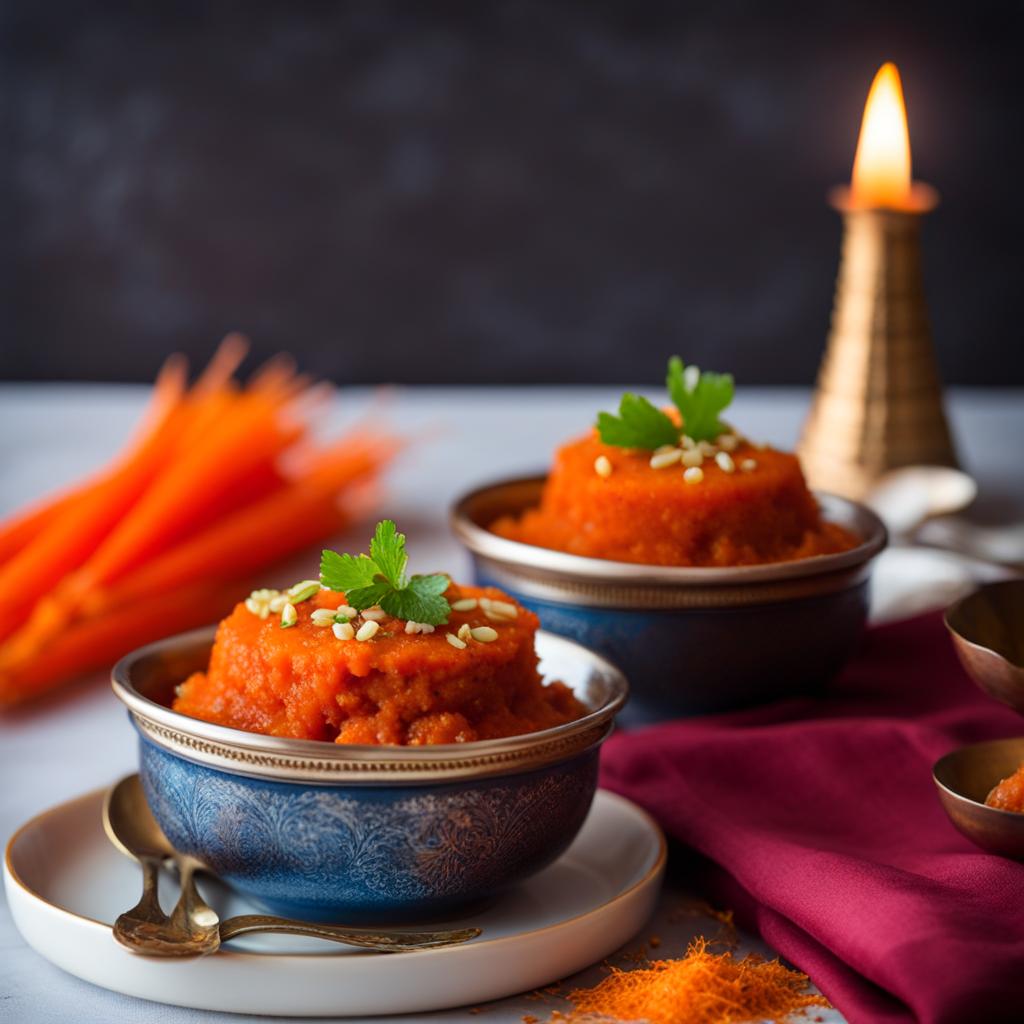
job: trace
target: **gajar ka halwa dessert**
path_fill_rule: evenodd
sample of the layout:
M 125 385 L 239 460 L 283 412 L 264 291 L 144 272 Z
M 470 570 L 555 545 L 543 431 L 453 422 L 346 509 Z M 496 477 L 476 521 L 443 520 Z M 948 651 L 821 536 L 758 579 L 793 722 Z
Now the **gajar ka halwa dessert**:
M 987 806 L 1003 810 L 1019 813 L 1024 813 L 1024 762 L 1014 773 L 1003 779 L 992 788 L 984 801 Z
M 662 566 L 740 566 L 791 560 L 848 550 L 861 539 L 840 525 L 824 521 L 795 455 L 750 442 L 718 417 L 733 399 L 732 375 L 702 372 L 672 357 L 666 381 L 673 406 L 663 411 L 641 396 L 627 393 L 621 400 L 618 416 L 601 412 L 593 431 L 559 448 L 538 505 L 518 517 L 504 516 L 491 525 L 492 532 L 513 540 L 583 556 Z
M 368 557 L 324 551 L 320 580 L 305 580 L 286 591 L 256 590 L 219 625 L 207 670 L 193 675 L 179 686 L 172 708 L 192 717 L 253 732 L 340 743 L 416 745 L 458 743 L 523 734 L 556 726 L 581 717 L 587 711 L 565 684 L 542 682 L 534 645 L 538 617 L 496 589 L 454 585 L 446 575 L 406 576 L 405 536 L 388 519 L 378 525 Z

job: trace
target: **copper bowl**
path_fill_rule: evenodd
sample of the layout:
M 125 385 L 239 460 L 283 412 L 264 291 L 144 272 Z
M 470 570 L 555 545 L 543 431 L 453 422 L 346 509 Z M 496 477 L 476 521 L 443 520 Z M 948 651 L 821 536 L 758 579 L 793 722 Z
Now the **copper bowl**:
M 945 623 L 952 637 L 956 652 L 967 673 L 978 686 L 992 697 L 1024 714 L 1024 579 L 1013 579 L 984 585 L 949 608 L 945 615 Z
M 990 807 L 984 803 L 987 794 L 999 781 L 1015 772 L 1024 760 L 1024 736 L 972 744 L 951 752 L 940 759 L 934 766 L 933 776 L 943 808 L 956 828 L 979 847 L 994 854 L 1017 860 L 1024 860 L 1024 814 Z

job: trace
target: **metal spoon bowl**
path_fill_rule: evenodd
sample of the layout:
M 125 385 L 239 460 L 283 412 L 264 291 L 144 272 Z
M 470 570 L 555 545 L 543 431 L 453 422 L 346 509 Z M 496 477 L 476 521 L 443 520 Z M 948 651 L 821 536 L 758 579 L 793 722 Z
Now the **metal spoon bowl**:
M 952 637 L 957 654 L 967 673 L 978 686 L 992 697 L 1010 706 L 1019 713 L 1024 714 L 1024 579 L 1014 579 L 985 585 L 949 608 L 945 615 L 945 623 Z
M 103 809 L 104 828 L 111 841 L 122 853 L 139 861 L 143 869 L 143 896 L 135 907 L 119 915 L 113 926 L 114 938 L 132 951 L 158 955 L 179 955 L 179 950 L 189 949 L 189 955 L 198 955 L 216 951 L 220 946 L 219 917 L 202 899 L 195 885 L 194 876 L 198 862 L 174 850 L 151 815 L 138 775 L 131 775 L 110 788 L 106 796 Z M 175 861 L 180 877 L 181 895 L 171 915 L 166 915 L 158 902 L 159 869 L 169 860 Z
M 988 793 L 999 781 L 1015 772 L 1024 760 L 1024 736 L 974 744 L 953 751 L 937 761 L 933 770 L 933 776 L 943 808 L 956 828 L 976 845 L 989 852 L 1024 862 L 1024 814 L 987 806 L 984 802 Z
M 912 537 L 916 530 L 927 521 L 940 516 L 948 516 L 969 506 L 976 498 L 978 489 L 976 481 L 962 470 L 947 466 L 915 465 L 892 470 L 879 479 L 865 499 L 865 503 L 880 516 L 893 537 Z
M 134 952 L 161 957 L 189 957 L 209 954 L 236 936 L 258 932 L 285 933 L 323 939 L 382 952 L 408 952 L 460 944 L 481 935 L 479 927 L 429 932 L 373 931 L 298 921 L 269 915 L 242 915 L 220 921 L 215 911 L 203 902 L 194 885 L 193 874 L 204 867 L 199 861 L 177 851 L 164 834 L 148 807 L 138 774 L 123 779 L 108 792 L 103 809 L 104 828 L 112 843 L 125 855 L 141 862 L 144 874 L 144 894 L 138 905 L 118 917 L 114 927 L 115 938 Z M 159 868 L 169 861 L 176 861 L 181 876 L 182 896 L 170 917 L 159 906 L 157 890 Z

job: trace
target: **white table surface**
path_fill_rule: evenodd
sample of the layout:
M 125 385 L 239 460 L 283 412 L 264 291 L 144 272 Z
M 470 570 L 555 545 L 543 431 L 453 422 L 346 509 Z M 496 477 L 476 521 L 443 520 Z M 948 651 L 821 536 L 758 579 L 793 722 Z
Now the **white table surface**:
M 414 571 L 446 570 L 458 577 L 468 574 L 468 560 L 446 530 L 446 510 L 456 494 L 487 479 L 543 468 L 555 442 L 579 432 L 599 408 L 612 408 L 621 389 L 520 388 L 402 389 L 375 396 L 362 389 L 340 393 L 335 419 L 339 427 L 375 407 L 393 425 L 418 440 L 391 473 L 385 509 L 411 538 L 411 560 Z M 100 678 L 28 710 L 0 719 L 0 840 L 40 810 L 134 770 L 135 746 L 126 718 Z M 136 386 L 0 384 L 0 516 L 82 474 L 112 455 L 130 430 L 146 398 L 147 390 Z M 140 1020 L 157 1024 L 193 1024 L 221 1016 L 162 1006 L 109 993 L 62 973 L 23 944 L 0 897 L 0 1021 L 21 1024 L 118 1024 Z M 950 398 L 950 414 L 964 461 L 982 485 L 979 515 L 1024 518 L 1024 391 L 956 391 Z M 793 446 L 809 400 L 806 390 L 744 390 L 730 416 L 749 435 L 786 447 Z M 926 589 L 930 600 L 963 582 L 944 563 L 928 564 L 926 588 L 907 568 L 915 560 L 886 555 L 879 568 L 875 591 L 886 617 L 908 606 Z M 524 1013 L 545 1019 L 555 1007 L 520 998 L 487 1006 L 481 1015 L 455 1010 L 400 1020 L 519 1022 Z M 651 927 L 666 940 L 658 955 L 680 954 L 691 935 L 715 931 L 712 921 L 691 920 L 673 924 L 660 920 Z M 677 880 L 662 899 L 661 916 L 677 906 L 684 894 Z M 365 526 L 347 539 L 357 547 L 364 541 Z M 765 950 L 757 941 L 747 939 L 742 948 Z M 224 1015 L 224 1021 L 267 1020 Z M 839 1013 L 828 1013 L 827 1021 L 842 1021 Z M 598 976 L 592 971 L 583 980 L 590 985 Z

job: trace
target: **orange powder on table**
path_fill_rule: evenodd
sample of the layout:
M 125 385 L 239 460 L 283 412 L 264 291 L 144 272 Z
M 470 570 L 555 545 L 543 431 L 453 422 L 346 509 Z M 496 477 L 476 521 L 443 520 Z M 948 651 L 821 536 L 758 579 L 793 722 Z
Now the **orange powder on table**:
M 846 550 L 859 544 L 859 537 L 839 525 L 823 521 L 816 500 L 807 487 L 796 455 L 741 442 L 720 461 L 707 457 L 699 468 L 700 479 L 689 483 L 679 462 L 667 468 L 651 468 L 651 452 L 606 446 L 594 431 L 559 448 L 539 505 L 517 517 L 506 516 L 491 524 L 492 531 L 509 539 L 583 556 L 662 566 L 739 566 L 791 560 Z
M 455 743 L 519 735 L 559 725 L 582 716 L 587 710 L 562 683 L 543 684 L 534 647 L 538 618 L 496 589 L 451 586 L 446 595 L 450 601 L 484 597 L 515 605 L 517 616 L 507 621 L 491 622 L 479 608 L 451 613 L 449 623 L 430 633 L 406 634 L 404 621 L 384 616 L 372 640 L 338 639 L 329 627 L 315 625 L 310 616 L 317 609 L 343 606 L 344 594 L 324 590 L 296 607 L 296 625 L 282 630 L 277 616 L 262 619 L 241 603 L 219 626 L 207 671 L 196 673 L 179 686 L 173 709 L 192 717 L 253 732 L 342 743 L 415 745 Z M 491 626 L 497 635 L 491 642 L 469 641 L 457 649 L 446 638 L 463 627 Z
M 705 939 L 695 939 L 682 959 L 652 961 L 645 967 L 626 971 L 613 968 L 609 976 L 593 988 L 576 990 L 567 996 L 573 1008 L 567 1014 L 555 1013 L 551 1020 L 579 1024 L 598 1020 L 645 1021 L 649 1024 L 734 1024 L 762 1020 L 781 1021 L 791 1014 L 812 1007 L 830 1007 L 826 997 L 806 991 L 810 980 L 803 973 L 787 968 L 778 960 L 767 961 L 753 954 L 738 959 L 731 953 L 709 953 Z

